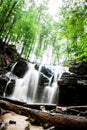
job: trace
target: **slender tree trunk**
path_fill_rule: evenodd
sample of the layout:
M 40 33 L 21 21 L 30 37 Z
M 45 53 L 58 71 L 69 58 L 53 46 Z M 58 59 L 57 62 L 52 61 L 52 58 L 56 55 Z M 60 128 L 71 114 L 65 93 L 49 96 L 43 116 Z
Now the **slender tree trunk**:
M 1 6 L 4 0 L 0 0 L 0 6 Z
M 31 48 L 29 48 L 28 55 L 27 54 L 27 58 L 28 60 L 31 50 Z
M 24 48 L 24 42 L 23 44 L 20 55 L 22 56 Z
M 18 1 L 14 1 L 13 5 L 12 6 L 4 20 L 2 25 L 0 29 L 0 31 L 1 33 L 4 29 L 4 27 L 7 22 L 7 21 L 9 18 L 12 12 L 16 5 Z
M 7 40 L 9 35 L 10 35 L 11 30 L 13 27 L 15 23 L 15 17 L 14 17 L 10 26 L 8 31 L 7 32 L 4 42 L 7 44 L 8 44 Z

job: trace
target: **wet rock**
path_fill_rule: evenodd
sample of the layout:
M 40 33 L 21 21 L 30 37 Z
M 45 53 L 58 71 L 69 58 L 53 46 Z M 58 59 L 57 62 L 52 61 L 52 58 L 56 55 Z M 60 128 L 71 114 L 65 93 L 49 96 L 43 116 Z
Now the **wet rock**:
M 8 71 L 4 68 L 1 68 L 0 66 L 0 74 L 1 76 L 6 74 L 7 72 Z
M 41 66 L 40 72 L 41 72 L 48 77 L 51 77 L 52 75 L 52 71 L 48 68 L 44 67 L 46 66 Z
M 8 79 L 6 78 L 0 77 L 0 96 L 3 96 L 6 86 L 6 85 L 8 81 Z
M 34 66 L 36 70 L 39 70 L 39 67 L 40 65 L 36 63 Z
M 38 81 L 39 86 L 45 86 L 45 83 L 47 86 L 49 82 L 49 78 L 42 73 L 40 73 L 39 82 Z
M 80 63 L 73 64 L 69 69 L 70 72 L 80 75 L 87 75 L 87 62 L 78 62 Z
M 86 97 L 87 93 L 87 74 L 86 76 L 87 72 L 87 63 L 85 62 L 81 63 L 75 64 L 75 66 L 69 67 L 71 68 L 69 70 L 74 73 L 63 73 L 63 74 L 59 81 L 58 80 L 59 92 L 58 101 L 58 105 L 63 106 L 69 106 L 76 105 L 74 106 L 81 105 L 87 105 L 87 95 Z
M 58 104 L 58 105 L 63 106 L 68 106 L 72 104 L 73 105 L 75 105 L 77 102 L 76 98 L 77 92 L 77 81 L 76 77 L 75 77 L 70 74 L 69 73 L 67 77 L 67 74 L 65 77 L 65 73 L 58 82 L 59 88 Z
M 25 60 L 21 60 L 17 62 L 12 71 L 12 73 L 19 77 L 19 78 L 23 78 L 23 77 L 27 71 L 28 70 L 28 66 L 26 61 Z
M 13 79 L 9 80 L 9 82 L 7 84 L 5 91 L 5 96 L 11 96 L 11 95 L 13 92 L 15 85 L 15 81 L 16 80 Z
M 72 85 L 76 86 L 77 84 L 77 79 L 76 75 L 68 73 L 65 72 L 65 74 L 64 72 L 61 78 L 58 82 L 58 85 L 65 85 L 74 86 Z

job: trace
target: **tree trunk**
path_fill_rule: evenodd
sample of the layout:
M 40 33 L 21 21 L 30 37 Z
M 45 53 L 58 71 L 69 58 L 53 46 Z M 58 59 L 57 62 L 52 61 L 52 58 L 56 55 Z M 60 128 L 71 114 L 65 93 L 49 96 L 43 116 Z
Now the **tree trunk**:
M 55 128 L 60 128 L 64 129 L 67 128 L 78 129 L 82 128 L 80 129 L 87 129 L 87 119 L 85 117 L 72 115 L 60 114 L 56 113 L 52 113 L 39 110 L 28 108 L 13 104 L 7 101 L 0 100 L 0 104 L 1 108 L 4 108 L 2 109 L 13 111 L 17 113 L 18 114 L 33 118 L 34 119 L 42 124 L 48 123 L 48 124 L 57 127 Z
M 2 5 L 3 1 L 4 0 L 0 0 L 0 7 Z
M 14 2 L 11 8 L 7 14 L 7 16 L 6 16 L 2 25 L 0 29 L 0 31 L 1 33 L 4 29 L 5 24 L 6 24 L 8 19 L 9 19 L 12 12 L 16 5 L 18 1 L 14 1 Z
M 9 28 L 5 37 L 4 43 L 8 44 L 7 40 L 8 42 L 7 38 L 8 40 L 11 35 L 10 33 L 15 23 L 16 19 L 15 16 L 12 20 L 12 22 Z

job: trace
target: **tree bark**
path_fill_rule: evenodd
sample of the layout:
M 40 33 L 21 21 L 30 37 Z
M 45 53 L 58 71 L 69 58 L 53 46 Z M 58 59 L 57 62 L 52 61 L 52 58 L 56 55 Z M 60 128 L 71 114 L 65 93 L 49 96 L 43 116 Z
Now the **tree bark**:
M 4 108 L 2 109 L 13 111 L 17 113 L 18 114 L 23 115 L 28 117 L 29 115 L 29 117 L 34 119 L 42 124 L 48 123 L 49 124 L 56 127 L 56 128 L 60 128 L 65 129 L 65 128 L 80 129 L 87 129 L 87 119 L 85 117 L 72 115 L 61 114 L 55 113 L 46 112 L 39 110 L 28 108 L 13 104 L 7 101 L 0 100 L 0 104 L 1 108 Z
M 56 104 L 52 104 L 42 103 L 35 103 L 29 104 L 25 102 L 17 101 L 19 100 L 14 100 L 7 98 L 0 97 L 0 101 L 1 100 L 7 101 L 16 105 L 20 105 L 20 106 L 29 108 L 41 110 L 40 107 L 40 106 L 44 106 L 46 110 L 52 110 L 56 108 Z

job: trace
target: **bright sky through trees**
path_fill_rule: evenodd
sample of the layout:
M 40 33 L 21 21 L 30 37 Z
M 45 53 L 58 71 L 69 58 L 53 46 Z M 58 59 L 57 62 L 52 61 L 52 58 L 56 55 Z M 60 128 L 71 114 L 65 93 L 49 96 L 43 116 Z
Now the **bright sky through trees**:
M 59 8 L 60 8 L 62 4 L 62 0 L 49 0 L 49 12 L 54 16 L 57 12 L 58 14 Z

